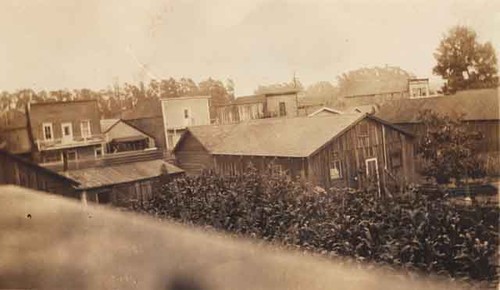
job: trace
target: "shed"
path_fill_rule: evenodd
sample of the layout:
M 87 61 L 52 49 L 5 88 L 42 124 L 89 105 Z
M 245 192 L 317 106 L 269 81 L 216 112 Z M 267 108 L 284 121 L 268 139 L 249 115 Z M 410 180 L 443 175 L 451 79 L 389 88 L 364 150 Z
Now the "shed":
M 126 163 L 114 165 L 78 169 L 60 172 L 61 175 L 78 183 L 77 190 L 82 193 L 82 199 L 99 203 L 111 203 L 117 205 L 124 205 L 132 199 L 145 199 L 151 196 L 155 190 L 162 175 L 167 174 L 170 178 L 174 178 L 184 174 L 183 170 L 160 159 L 150 160 Z
M 316 185 L 360 187 L 365 185 L 374 178 L 381 189 L 388 186 L 391 180 L 395 183 L 413 179 L 413 135 L 378 118 L 364 114 L 341 114 L 314 118 L 306 117 L 283 119 L 264 119 L 235 124 L 190 127 L 173 150 L 178 165 L 186 170 L 187 174 L 199 174 L 204 170 L 211 169 L 222 174 L 238 174 L 244 172 L 250 163 L 261 171 L 271 169 L 287 174 L 294 178 L 301 177 Z

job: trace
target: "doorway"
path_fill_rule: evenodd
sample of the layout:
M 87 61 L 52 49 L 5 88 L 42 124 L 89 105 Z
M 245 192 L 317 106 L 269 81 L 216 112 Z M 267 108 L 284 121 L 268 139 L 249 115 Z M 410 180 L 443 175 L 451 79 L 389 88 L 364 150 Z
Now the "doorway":
M 73 136 L 72 123 L 68 122 L 69 123 L 63 123 L 61 124 L 62 130 L 62 139 L 63 143 L 73 141 Z
M 380 179 L 379 173 L 378 162 L 377 158 L 370 158 L 365 160 L 366 171 L 367 181 L 368 183 L 375 184 L 377 188 L 378 195 L 380 198 L 381 194 Z

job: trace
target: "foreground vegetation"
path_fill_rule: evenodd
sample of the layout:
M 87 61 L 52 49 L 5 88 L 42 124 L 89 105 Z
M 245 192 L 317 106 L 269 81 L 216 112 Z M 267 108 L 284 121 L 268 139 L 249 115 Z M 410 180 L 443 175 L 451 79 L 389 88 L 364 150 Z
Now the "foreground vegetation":
M 438 194 L 428 195 L 415 188 L 402 195 L 381 199 L 369 192 L 357 192 L 350 190 L 332 190 L 328 192 L 315 192 L 305 184 L 280 175 L 261 175 L 251 168 L 247 173 L 240 176 L 224 177 L 208 173 L 202 176 L 179 179 L 164 185 L 159 193 L 151 200 L 144 202 L 135 202 L 132 206 L 135 210 L 195 225 L 208 226 L 240 235 L 253 237 L 331 256 L 348 256 L 360 261 L 367 261 L 395 267 L 444 275 L 462 280 L 482 281 L 497 285 L 497 262 L 499 209 L 496 205 L 492 207 L 476 205 L 466 207 L 453 204 Z

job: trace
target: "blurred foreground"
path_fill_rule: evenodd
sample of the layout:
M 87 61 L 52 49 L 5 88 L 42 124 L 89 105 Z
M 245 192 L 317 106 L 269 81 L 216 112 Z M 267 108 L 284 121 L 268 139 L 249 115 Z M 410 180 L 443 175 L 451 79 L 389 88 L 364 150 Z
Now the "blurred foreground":
M 404 275 L 376 270 L 359 269 L 342 264 L 231 238 L 219 234 L 211 233 L 166 222 L 158 222 L 143 216 L 118 211 L 98 206 L 85 206 L 74 201 L 13 186 L 0 186 L 0 232 L 0 288 L 129 289 L 458 289 L 461 285 L 453 282 L 414 278 Z

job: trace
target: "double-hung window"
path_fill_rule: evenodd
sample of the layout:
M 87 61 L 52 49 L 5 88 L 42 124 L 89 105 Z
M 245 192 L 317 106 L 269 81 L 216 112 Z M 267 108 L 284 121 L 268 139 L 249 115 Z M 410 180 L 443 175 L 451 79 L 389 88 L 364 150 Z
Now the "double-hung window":
M 48 141 L 52 141 L 53 139 L 53 128 L 52 123 L 44 123 L 42 124 L 43 130 L 43 134 L 44 140 Z
M 90 120 L 85 120 L 80 122 L 81 134 L 82 137 L 85 138 L 91 137 L 91 131 Z

